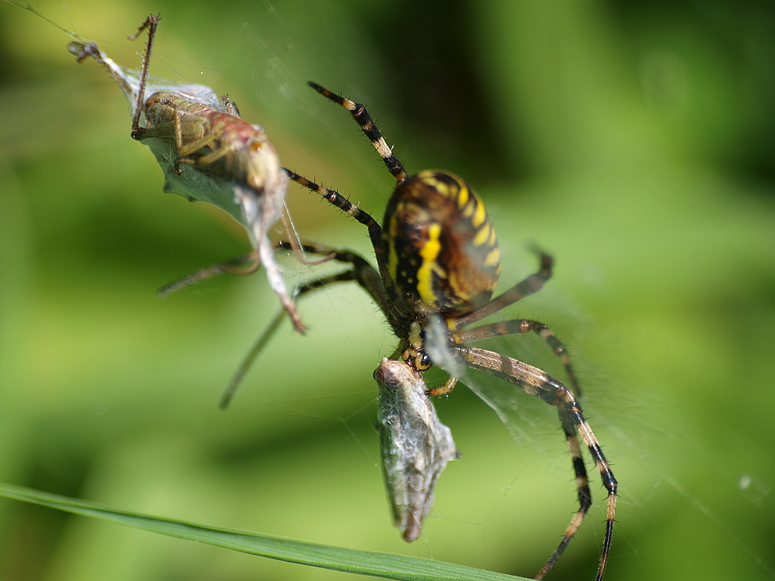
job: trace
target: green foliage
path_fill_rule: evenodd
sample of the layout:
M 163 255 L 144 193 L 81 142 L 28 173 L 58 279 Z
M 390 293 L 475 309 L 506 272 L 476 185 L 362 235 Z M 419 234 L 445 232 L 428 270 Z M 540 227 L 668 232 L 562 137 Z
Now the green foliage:
M 466 177 L 488 206 L 504 253 L 503 289 L 536 268 L 527 248 L 535 242 L 556 257 L 556 274 L 544 290 L 509 313 L 546 322 L 568 344 L 585 390 L 583 405 L 622 486 L 608 580 L 774 578 L 775 470 L 772 418 L 775 413 L 775 172 L 773 167 L 775 28 L 769 6 L 761 3 L 362 2 L 163 2 L 148 6 L 114 0 L 104 3 L 35 3 L 40 12 L 102 46 L 121 65 L 139 64 L 137 44 L 124 40 L 151 10 L 162 13 L 153 72 L 163 78 L 190 80 L 229 94 L 247 120 L 262 123 L 286 166 L 339 190 L 376 216 L 382 213 L 392 181 L 350 119 L 305 86 L 312 79 L 367 104 L 409 172 L 438 167 Z M 517 445 L 493 413 L 463 388 L 435 404 L 464 456 L 445 470 L 422 538 L 407 546 L 391 526 L 377 459 L 374 367 L 395 345 L 375 309 L 358 290 L 342 286 L 301 303 L 307 337 L 285 328 L 256 365 L 227 412 L 216 409 L 221 388 L 278 305 L 263 276 L 217 279 L 159 301 L 153 290 L 181 275 L 248 250 L 244 233 L 227 216 L 161 193 L 162 175 L 146 148 L 131 140 L 125 100 L 99 67 L 77 66 L 65 48 L 69 38 L 31 13 L 0 6 L 0 481 L 178 520 L 200 522 L 357 550 L 399 553 L 529 576 L 541 567 L 575 508 L 572 475 L 554 409 L 520 397 Z M 239 555 L 15 503 L 0 503 L 0 577 L 18 580 L 342 579 L 342 574 Z M 364 229 L 293 186 L 287 196 L 299 232 L 309 240 L 370 252 Z M 602 490 L 594 479 L 594 508 L 550 579 L 592 579 L 602 533 Z M 543 345 L 522 337 L 502 348 L 562 375 Z M 289 258 L 284 264 L 290 284 L 312 274 Z
M 307 543 L 237 531 L 217 529 L 166 519 L 161 519 L 110 509 L 85 502 L 13 486 L 0 485 L 0 495 L 5 497 L 80 515 L 104 520 L 150 532 L 179 539 L 199 542 L 248 554 L 338 571 L 408 581 L 444 581 L 452 579 L 463 581 L 517 581 L 521 578 L 429 560 L 360 551 Z

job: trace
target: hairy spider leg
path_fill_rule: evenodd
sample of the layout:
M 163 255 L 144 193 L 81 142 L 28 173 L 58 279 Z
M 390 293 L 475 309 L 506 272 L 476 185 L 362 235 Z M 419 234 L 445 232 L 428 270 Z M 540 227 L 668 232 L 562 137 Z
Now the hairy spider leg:
M 363 104 L 357 103 L 334 93 L 314 82 L 310 81 L 308 85 L 330 100 L 350 111 L 351 115 L 361 128 L 383 160 L 388 170 L 396 178 L 397 184 L 402 182 L 408 178 L 402 164 L 393 154 L 392 150 L 387 144 L 378 128 Z
M 483 371 L 518 386 L 524 391 L 560 408 L 560 416 L 566 436 L 576 478 L 580 508 L 573 516 L 559 545 L 536 577 L 541 580 L 560 557 L 579 527 L 591 503 L 587 474 L 581 454 L 577 438 L 578 434 L 588 449 L 608 493 L 607 502 L 606 529 L 602 553 L 595 581 L 602 581 L 608 561 L 614 522 L 618 484 L 595 435 L 584 416 L 581 406 L 572 391 L 547 373 L 526 363 L 488 350 L 464 346 L 453 346 L 454 352 L 470 367 Z
M 521 319 L 498 322 L 468 330 L 459 331 L 452 334 L 453 339 L 459 343 L 469 343 L 494 337 L 509 335 L 521 335 L 532 331 L 544 340 L 552 350 L 553 354 L 559 358 L 571 385 L 577 396 L 581 396 L 581 389 L 569 355 L 565 346 L 553 332 L 543 323 L 532 320 Z
M 367 228 L 377 263 L 380 277 L 383 282 L 392 280 L 389 273 L 387 262 L 382 245 L 382 228 L 371 215 L 354 205 L 345 197 L 335 190 L 328 189 L 301 176 L 290 170 L 286 169 L 291 180 L 316 193 L 331 204 L 351 216 Z M 399 300 L 396 292 L 391 284 L 391 288 L 385 288 L 385 292 L 389 293 L 391 297 Z M 385 303 L 380 307 L 387 307 Z
M 331 260 L 352 265 L 352 269 L 306 282 L 298 288 L 295 295 L 297 299 L 309 292 L 337 283 L 355 281 L 360 285 L 383 310 L 386 303 L 384 294 L 378 273 L 366 260 L 356 253 L 349 251 L 342 251 L 321 245 L 301 243 L 301 248 L 304 253 L 323 255 L 326 260 Z M 223 393 L 219 403 L 220 409 L 225 409 L 229 404 L 242 380 L 259 355 L 276 331 L 284 317 L 284 311 L 280 311 L 272 320 L 256 341 L 244 358 Z M 293 245 L 288 242 L 280 242 L 276 247 L 292 251 Z

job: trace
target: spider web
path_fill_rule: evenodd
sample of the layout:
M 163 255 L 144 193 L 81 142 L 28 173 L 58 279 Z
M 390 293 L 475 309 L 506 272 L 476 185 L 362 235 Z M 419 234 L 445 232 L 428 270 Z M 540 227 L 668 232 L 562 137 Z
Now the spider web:
M 191 348 L 206 339 L 207 351 L 163 353 L 168 369 L 152 392 L 125 362 L 94 361 L 104 391 L 130 382 L 136 399 L 146 399 L 172 417 L 176 408 L 201 418 L 191 428 L 192 438 L 209 429 L 242 439 L 240 444 L 209 443 L 214 455 L 247 447 L 252 467 L 240 472 L 237 461 L 221 461 L 226 477 L 208 476 L 223 488 L 200 492 L 222 514 L 246 512 L 252 516 L 242 527 L 314 540 L 341 535 L 343 543 L 359 542 L 366 548 L 409 552 L 529 574 L 546 558 L 574 507 L 572 475 L 554 410 L 516 389 L 480 374 L 467 374 L 465 382 L 485 399 L 501 420 L 461 389 L 435 402 L 443 422 L 451 427 L 464 458 L 451 464 L 438 484 L 436 505 L 421 541 L 407 548 L 390 527 L 387 504 L 381 495 L 371 408 L 377 392 L 369 373 L 392 347 L 375 308 L 338 289 L 311 296 L 300 306 L 314 324 L 307 339 L 285 333 L 249 376 L 235 407 L 220 421 L 213 410 L 221 385 L 272 311 L 255 306 L 255 293 L 266 290 L 266 282 L 255 276 L 229 284 L 218 281 L 190 293 L 202 305 L 210 295 L 227 295 L 227 288 L 238 288 L 234 308 L 221 310 L 217 327 L 186 327 L 194 339 L 175 338 Z M 584 410 L 620 480 L 621 492 L 609 575 L 625 570 L 627 579 L 656 578 L 655 571 L 674 577 L 773 579 L 771 535 L 753 536 L 762 513 L 772 513 L 772 476 L 766 451 L 767 433 L 743 430 L 745 421 L 713 415 L 713 431 L 700 425 L 701 401 L 714 395 L 662 376 L 656 379 L 647 372 L 660 362 L 643 360 L 638 350 L 605 338 L 598 328 L 588 336 L 571 337 L 563 330 L 584 386 Z M 352 10 L 342 2 L 326 18 L 304 18 L 299 7 L 265 2 L 251 5 L 237 19 L 204 24 L 177 21 L 171 9 L 164 14 L 154 65 L 159 76 L 173 77 L 164 66 L 186 78 L 235 95 L 245 117 L 263 124 L 292 169 L 339 189 L 378 217 L 389 191 L 390 178 L 346 114 L 324 102 L 303 84 L 313 79 L 369 104 L 399 157 L 411 168 L 421 169 L 408 154 L 412 145 L 400 142 L 384 103 L 391 93 L 370 75 L 381 63 Z M 363 228 L 301 193 L 289 191 L 289 202 L 300 231 L 315 241 L 354 248 L 371 256 Z M 595 487 L 596 501 L 587 522 L 558 565 L 556 578 L 591 576 L 602 533 L 600 487 Z M 561 378 L 539 340 L 516 338 L 490 342 L 486 346 L 544 366 Z M 570 324 L 562 322 L 568 312 L 545 314 L 562 296 L 547 289 L 530 307 L 513 314 L 573 327 L 578 320 L 570 308 Z M 503 248 L 523 246 L 498 226 L 523 222 L 500 207 L 496 224 Z M 191 49 L 165 44 L 166 29 L 175 30 L 193 25 Z M 70 27 L 109 46 L 112 34 L 78 20 Z M 290 280 L 316 274 L 291 260 L 284 262 Z M 747 383 L 736 378 L 728 384 L 730 403 L 748 397 L 740 393 Z M 120 23 L 125 35 L 143 17 L 132 12 L 130 21 Z M 117 405 L 97 390 L 93 401 L 107 401 L 100 414 Z M 365 474 L 372 486 L 368 490 L 350 484 Z M 276 576 L 291 579 L 294 568 L 285 566 Z M 127 460 L 124 477 L 141 472 Z M 657 388 L 663 382 L 674 383 L 671 395 Z M 271 480 L 268 475 L 293 474 L 294 478 Z M 127 42 L 127 62 L 131 57 L 138 49 Z M 509 271 L 525 262 L 505 260 Z M 238 39 L 221 48 L 222 36 Z M 274 436 L 263 432 L 262 423 L 275 429 Z M 53 132 L 49 144 L 65 138 Z M 207 479 L 192 476 L 191 487 Z M 479 188 L 485 201 L 493 193 Z M 770 377 L 763 368 L 755 377 Z M 663 339 L 664 326 L 653 335 Z M 359 529 L 347 539 L 347 528 Z M 187 317 L 203 317 L 194 309 Z M 139 416 L 148 410 L 131 408 Z M 91 490 L 99 490 L 95 476 Z

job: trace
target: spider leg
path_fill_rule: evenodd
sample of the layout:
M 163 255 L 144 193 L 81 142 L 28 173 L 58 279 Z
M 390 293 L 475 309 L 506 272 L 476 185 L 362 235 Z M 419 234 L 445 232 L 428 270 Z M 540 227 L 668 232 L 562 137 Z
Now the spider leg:
M 545 253 L 540 253 L 541 262 L 539 271 L 529 276 L 486 304 L 464 315 L 448 319 L 454 326 L 454 330 L 459 330 L 475 322 L 483 319 L 497 312 L 531 294 L 538 292 L 552 275 L 553 258 Z
M 209 266 L 184 276 L 165 285 L 157 290 L 158 296 L 164 297 L 181 289 L 209 279 L 224 273 L 242 276 L 249 275 L 257 271 L 261 264 L 258 252 L 254 250 L 238 257 Z M 355 253 L 347 251 L 340 251 L 323 246 L 283 241 L 278 243 L 275 247 L 294 251 L 298 261 L 307 266 L 315 266 L 333 260 L 353 264 L 355 270 L 361 270 L 364 274 L 360 277 L 365 281 L 370 278 L 365 273 L 371 266 L 361 257 Z M 322 255 L 322 259 L 314 260 L 308 260 L 304 257 L 303 252 Z M 296 291 L 297 297 L 301 292 L 305 285 Z M 373 285 L 364 281 L 364 288 Z M 369 290 L 369 294 L 374 298 L 374 294 Z
M 164 297 L 183 288 L 209 279 L 224 273 L 243 276 L 251 274 L 257 271 L 261 264 L 258 252 L 254 250 L 241 256 L 206 267 L 169 283 L 157 290 L 159 296 Z M 287 208 L 283 208 L 282 217 L 286 232 L 290 239 L 290 245 L 297 260 L 307 266 L 316 266 L 334 258 L 330 253 L 317 260 L 310 260 L 303 254 L 300 241 Z M 287 248 L 287 245 L 277 246 Z
M 352 270 L 339 274 L 353 273 L 349 278 L 339 278 L 330 282 L 322 282 L 330 278 L 334 278 L 338 275 L 309 281 L 300 286 L 296 293 L 297 297 L 332 283 L 352 280 L 358 283 L 384 311 L 386 301 L 378 273 L 369 262 L 357 253 L 352 251 L 335 249 L 324 245 L 313 243 L 301 243 L 300 248 L 303 252 L 324 256 L 331 260 L 352 265 Z M 289 250 L 294 246 L 290 243 L 284 241 L 278 243 L 277 247 Z
M 243 359 L 224 391 L 219 402 L 219 408 L 226 409 L 245 376 L 266 345 L 271 339 L 285 316 L 285 311 L 281 309 L 258 338 Z M 315 280 L 300 287 L 297 293 L 296 298 L 307 292 L 335 283 L 355 280 L 355 270 L 349 270 L 344 272 Z
M 291 180 L 318 194 L 330 203 L 351 216 L 368 228 L 369 235 L 378 265 L 380 277 L 387 289 L 393 302 L 390 304 L 398 304 L 399 296 L 397 291 L 392 283 L 392 278 L 389 273 L 387 263 L 382 245 L 382 230 L 379 224 L 366 212 L 356 206 L 335 190 L 330 190 L 307 179 L 284 167 Z M 384 312 L 390 312 L 385 301 L 379 303 Z
M 569 543 L 582 523 L 592 503 L 591 493 L 586 468 L 579 443 L 577 431 L 568 409 L 564 406 L 558 406 L 558 412 L 567 443 L 574 471 L 578 494 L 579 510 L 575 513 L 564 534 L 562 540 L 549 559 L 535 578 L 542 579 L 560 558 Z M 598 573 L 597 580 L 602 579 L 603 570 Z
M 381 255 L 381 246 L 382 230 L 379 224 L 369 214 L 353 204 L 338 192 L 321 186 L 286 168 L 283 168 L 286 172 L 291 180 L 296 182 L 302 186 L 318 194 L 333 205 L 349 215 L 368 228 L 370 239 L 375 251 Z
M 576 477 L 580 507 L 571 520 L 562 540 L 536 578 L 541 580 L 560 557 L 582 522 L 591 502 L 586 472 L 577 439 L 578 435 L 589 451 L 601 476 L 602 482 L 608 493 L 605 536 L 596 581 L 601 581 L 604 575 L 609 555 L 614 523 L 618 484 L 595 435 L 584 416 L 581 407 L 572 391 L 545 372 L 518 360 L 487 350 L 470 347 L 460 346 L 455 348 L 455 354 L 471 367 L 483 371 L 516 385 L 529 394 L 540 398 L 550 404 L 558 406 Z
M 163 286 L 156 291 L 160 297 L 164 297 L 183 288 L 217 276 L 224 273 L 243 275 L 251 274 L 257 270 L 261 266 L 257 251 L 252 251 L 237 258 L 226 261 L 210 266 L 189 274 Z M 248 265 L 243 268 L 239 268 L 243 265 Z
M 308 82 L 309 86 L 313 88 L 325 97 L 347 109 L 369 139 L 386 165 L 389 171 L 396 179 L 399 184 L 407 179 L 407 175 L 401 163 L 393 154 L 364 105 L 352 101 L 336 94 L 313 82 Z
M 341 251 L 315 244 L 301 244 L 300 247 L 303 252 L 325 256 L 332 260 L 349 264 L 353 267 L 349 270 L 312 280 L 305 283 L 298 288 L 295 297 L 297 299 L 310 292 L 336 283 L 354 281 L 367 291 L 374 301 L 383 306 L 385 302 L 378 273 L 366 260 L 356 253 L 349 251 Z M 259 355 L 276 331 L 284 317 L 285 311 L 281 310 L 272 320 L 247 353 L 221 396 L 219 407 L 224 410 L 229 404 L 238 387 Z M 290 242 L 280 242 L 276 247 L 290 250 L 294 247 Z
M 533 332 L 540 336 L 550 347 L 555 356 L 557 356 L 564 367 L 566 374 L 573 389 L 577 396 L 581 396 L 581 389 L 566 348 L 553 332 L 544 324 L 537 321 L 521 319 L 523 320 L 512 320 L 495 323 L 468 330 L 460 331 L 452 334 L 455 343 L 463 344 L 499 336 L 516 334 L 520 335 L 529 332 Z

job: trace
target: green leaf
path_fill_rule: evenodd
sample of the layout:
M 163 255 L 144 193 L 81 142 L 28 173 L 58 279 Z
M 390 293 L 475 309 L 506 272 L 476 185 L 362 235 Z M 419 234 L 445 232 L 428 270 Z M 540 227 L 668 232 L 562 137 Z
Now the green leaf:
M 522 578 L 459 565 L 412 557 L 348 549 L 279 538 L 238 531 L 213 528 L 172 520 L 119 511 L 83 501 L 6 484 L 0 484 L 0 496 L 40 505 L 83 516 L 97 518 L 172 537 L 204 543 L 264 557 L 334 570 L 399 580 L 419 581 L 423 580 L 526 581 Z

